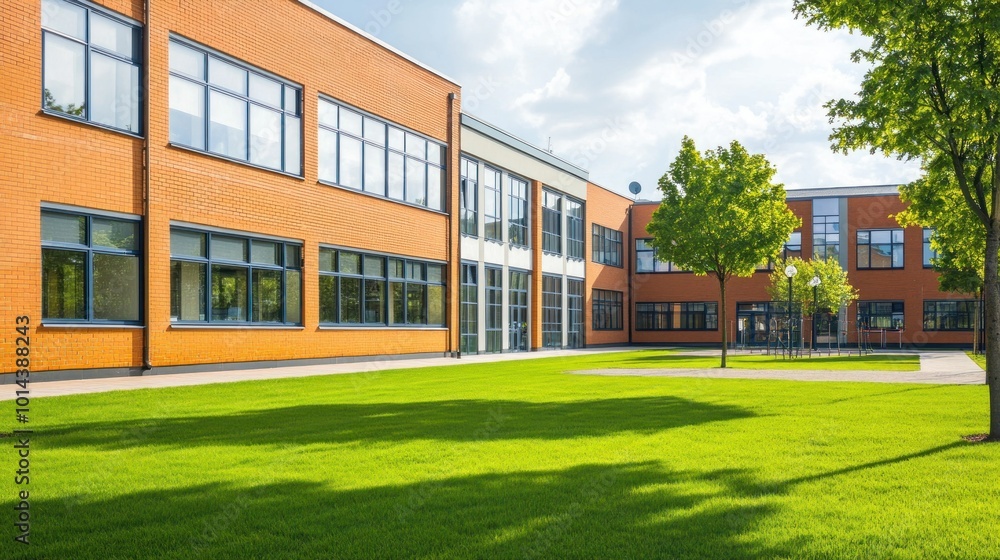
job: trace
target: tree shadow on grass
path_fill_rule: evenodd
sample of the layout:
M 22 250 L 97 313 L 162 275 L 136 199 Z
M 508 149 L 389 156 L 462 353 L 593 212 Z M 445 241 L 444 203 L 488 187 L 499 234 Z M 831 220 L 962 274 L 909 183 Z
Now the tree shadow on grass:
M 657 367 L 672 368 L 683 368 L 692 367 L 691 363 L 718 364 L 720 357 L 669 354 L 665 355 L 639 356 L 615 361 L 615 368 L 652 368 Z M 837 357 L 803 358 L 794 360 L 810 367 L 823 364 L 838 365 L 842 364 L 859 365 L 859 369 L 864 369 L 865 361 L 859 361 L 857 357 L 845 356 L 835 356 Z M 730 366 L 738 366 L 742 365 L 759 367 L 765 365 L 767 361 L 741 361 L 740 358 L 747 357 L 756 357 L 765 358 L 765 355 L 729 355 Z M 905 363 L 913 359 L 907 356 L 878 356 L 879 360 L 874 363 L 893 362 Z M 787 364 L 787 361 L 775 357 L 775 364 Z M 719 365 L 710 365 L 709 368 L 717 368 Z
M 108 449 L 124 449 L 137 444 L 186 447 L 201 445 L 268 445 L 357 442 L 402 442 L 416 440 L 438 440 L 458 442 L 517 439 L 557 440 L 610 435 L 623 432 L 645 434 L 686 426 L 749 418 L 755 414 L 740 407 L 706 403 L 669 396 L 565 402 L 535 402 L 490 400 L 453 400 L 433 402 L 357 404 L 322 404 L 249 411 L 230 415 L 152 418 L 128 422 L 104 422 L 79 424 L 66 428 L 36 431 L 35 436 L 50 448 L 92 446 Z
M 799 556 L 808 543 L 768 533 L 766 540 L 753 533 L 761 521 L 779 509 L 773 496 L 732 499 L 732 487 L 756 484 L 747 473 L 723 471 L 699 474 L 671 472 L 656 462 L 582 465 L 562 470 L 462 476 L 407 485 L 333 491 L 321 483 L 291 482 L 254 487 L 231 484 L 211 484 L 128 494 L 102 500 L 39 500 L 31 506 L 38 520 L 33 528 L 34 549 L 45 557 L 76 558 L 361 558 L 746 558 Z

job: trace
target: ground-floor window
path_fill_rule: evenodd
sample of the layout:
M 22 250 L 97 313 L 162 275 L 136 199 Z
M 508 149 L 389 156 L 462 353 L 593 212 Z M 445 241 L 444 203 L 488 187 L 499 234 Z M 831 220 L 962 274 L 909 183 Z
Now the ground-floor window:
M 124 324 L 137 324 L 141 322 L 141 266 L 140 237 L 141 223 L 139 218 L 110 217 L 83 212 L 49 209 L 42 209 L 41 216 L 42 285 L 42 318 L 48 322 Z
M 584 296 L 585 290 L 584 285 L 584 281 L 571 279 L 567 281 L 567 308 L 569 317 L 568 326 L 568 335 L 567 346 L 570 348 L 583 348 L 585 344 Z
M 943 301 L 924 301 L 924 310 L 923 327 L 925 331 L 972 331 L 976 324 L 976 313 L 980 306 L 978 300 L 947 300 Z
M 444 265 L 410 259 L 367 254 L 349 250 L 321 247 L 319 270 L 320 298 L 320 323 L 326 325 L 407 326 L 444 326 L 445 308 Z
M 562 310 L 562 278 L 558 276 L 552 276 L 544 275 L 543 279 L 542 294 L 542 322 L 543 348 L 562 348 L 563 315 Z
M 528 290 L 529 280 L 529 273 L 518 271 L 510 271 L 508 293 L 509 293 L 510 351 L 528 351 L 529 341 L 528 321 L 529 317 L 529 294 Z
M 177 227 L 173 227 L 171 233 L 171 320 L 177 323 L 258 324 L 300 325 L 302 321 L 302 299 L 301 244 L 274 239 Z
M 689 302 L 685 303 L 636 303 L 636 331 L 663 331 L 672 330 L 695 331 L 710 331 L 718 329 L 718 304 L 714 302 Z
M 857 317 L 859 329 L 902 329 L 904 325 L 904 302 L 900 301 L 859 301 Z
M 486 352 L 495 353 L 502 351 L 503 326 L 502 320 L 503 316 L 503 270 L 496 268 L 486 268 Z
M 474 354 L 478 352 L 478 271 L 476 265 L 463 264 L 461 270 L 460 317 L 460 349 L 461 353 Z
M 594 290 L 592 304 L 592 325 L 594 330 L 623 330 L 623 292 L 603 290 Z

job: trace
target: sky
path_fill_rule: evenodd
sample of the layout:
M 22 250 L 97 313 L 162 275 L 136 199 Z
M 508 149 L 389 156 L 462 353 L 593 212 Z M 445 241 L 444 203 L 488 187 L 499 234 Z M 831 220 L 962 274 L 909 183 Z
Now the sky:
M 777 169 L 776 179 L 788 189 L 907 183 L 920 176 L 919 165 L 861 151 L 845 155 L 832 152 L 828 138 L 832 130 L 823 103 L 855 95 L 867 68 L 850 62 L 851 52 L 868 45 L 863 37 L 818 30 L 793 17 L 790 0 L 705 0 L 700 2 L 635 0 L 316 0 L 317 4 L 463 85 L 463 110 L 587 170 L 592 182 L 625 195 L 632 180 L 643 185 L 642 199 L 659 199 L 657 183 L 678 153 L 683 136 L 689 135 L 701 151 L 738 141 L 753 153 L 763 153 Z

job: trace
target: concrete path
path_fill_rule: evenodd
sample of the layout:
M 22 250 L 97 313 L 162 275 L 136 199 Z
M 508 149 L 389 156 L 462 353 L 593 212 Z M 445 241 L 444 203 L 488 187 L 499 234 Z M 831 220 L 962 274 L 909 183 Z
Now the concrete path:
M 30 398 L 34 398 L 140 389 L 189 386 L 257 380 L 293 378 L 342 374 L 376 374 L 382 371 L 430 367 L 496 363 L 506 361 L 578 356 L 628 351 L 634 352 L 635 348 L 603 348 L 595 349 L 568 350 L 464 356 L 460 359 L 448 358 L 396 359 L 339 364 L 250 369 L 177 374 L 60 381 L 34 381 L 29 384 Z M 0 402 L 15 400 L 19 385 L 0 385 Z
M 919 352 L 921 368 L 918 372 L 857 371 L 756 370 L 723 369 L 676 369 L 672 368 L 650 369 L 604 369 L 577 371 L 571 373 L 586 375 L 709 378 L 742 379 L 760 379 L 810 381 L 901 383 L 952 385 L 983 385 L 987 382 L 985 372 L 963 352 L 941 352 Z M 697 352 L 699 356 L 720 354 L 717 350 L 712 354 Z

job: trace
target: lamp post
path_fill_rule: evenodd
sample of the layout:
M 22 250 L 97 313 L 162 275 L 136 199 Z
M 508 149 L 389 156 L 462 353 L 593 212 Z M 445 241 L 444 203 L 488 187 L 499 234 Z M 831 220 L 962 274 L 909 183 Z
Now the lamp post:
M 792 359 L 793 355 L 792 344 L 792 313 L 793 291 L 793 278 L 797 275 L 798 271 L 794 265 L 788 265 L 785 269 L 785 274 L 788 279 L 788 351 L 789 359 Z
M 818 312 L 818 288 L 822 282 L 818 276 L 815 276 L 810 280 L 809 285 L 813 288 L 814 294 L 813 302 L 814 310 L 812 323 L 812 331 L 810 355 L 815 348 L 817 340 L 816 331 L 816 319 Z

